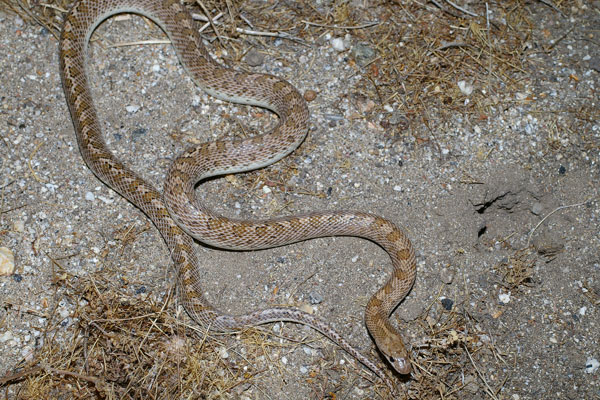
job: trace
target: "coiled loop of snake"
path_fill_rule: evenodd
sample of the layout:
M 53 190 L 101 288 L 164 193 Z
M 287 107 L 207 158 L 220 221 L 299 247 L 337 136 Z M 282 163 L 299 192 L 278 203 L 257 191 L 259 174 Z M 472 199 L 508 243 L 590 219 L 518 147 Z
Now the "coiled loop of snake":
M 379 367 L 356 350 L 328 324 L 314 316 L 292 308 L 275 307 L 236 316 L 224 314 L 210 304 L 202 295 L 202 273 L 191 235 L 203 242 L 217 247 L 248 250 L 272 247 L 323 236 L 346 235 L 366 238 L 380 245 L 390 255 L 394 268 L 388 282 L 371 297 L 366 309 L 365 322 L 378 347 L 393 367 L 400 373 L 410 373 L 408 353 L 397 329 L 389 322 L 389 315 L 411 288 L 416 272 L 414 249 L 405 234 L 391 222 L 375 215 L 350 211 L 320 212 L 260 221 L 233 220 L 214 214 L 194 197 L 194 184 L 200 180 L 211 176 L 251 170 L 271 164 L 293 151 L 303 140 L 306 134 L 309 115 L 305 101 L 292 85 L 276 77 L 262 74 L 249 74 L 227 69 L 214 62 L 204 47 L 190 17 L 177 0 L 81 0 L 73 6 L 65 20 L 60 41 L 60 71 L 66 98 L 74 125 L 80 150 L 87 165 L 99 178 L 142 210 L 155 224 L 168 245 L 177 270 L 179 298 L 187 312 L 199 323 L 214 330 L 226 331 L 269 322 L 286 320 L 306 324 L 320 331 L 381 377 L 393 391 L 395 386 Z M 105 145 L 89 87 L 86 71 L 86 53 L 89 40 L 95 28 L 110 15 L 131 11 L 146 16 L 159 25 L 171 40 L 180 61 L 199 87 L 213 96 L 235 102 L 260 106 L 274 111 L 280 118 L 279 123 L 272 131 L 249 139 L 206 143 L 187 151 L 173 163 L 164 187 L 164 197 L 150 184 L 139 177 L 116 158 Z

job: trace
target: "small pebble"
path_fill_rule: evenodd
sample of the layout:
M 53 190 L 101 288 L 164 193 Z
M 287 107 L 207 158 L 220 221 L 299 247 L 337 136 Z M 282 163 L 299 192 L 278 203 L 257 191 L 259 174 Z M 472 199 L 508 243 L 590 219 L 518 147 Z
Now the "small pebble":
M 138 139 L 141 137 L 145 136 L 147 132 L 147 129 L 143 128 L 138 128 L 132 131 L 132 140 L 136 141 Z
M 532 205 L 531 212 L 535 215 L 539 215 L 542 213 L 543 209 L 543 207 L 541 203 L 537 202 Z
M 16 220 L 13 224 L 13 230 L 16 232 L 20 232 L 18 233 L 24 232 L 24 221 L 20 220 Z
M 229 356 L 227 349 L 224 347 L 220 347 L 218 351 L 219 356 L 224 359 L 227 359 Z
M 308 369 L 306 367 L 302 366 L 301 366 L 299 370 L 300 370 L 300 373 L 305 374 L 309 373 L 308 372 Z
M 300 310 L 305 312 L 309 314 L 313 314 L 314 313 L 314 309 L 311 305 L 307 304 L 302 304 L 299 308 Z
M 6 247 L 0 247 L 0 276 L 6 276 L 10 275 L 14 273 L 15 266 L 14 261 L 14 254 L 11 250 Z
M 376 56 L 376 51 L 369 45 L 360 43 L 353 46 L 352 50 L 352 54 L 358 64 L 363 67 L 369 64 Z
M 281 359 L 281 362 L 285 365 L 286 365 L 288 361 L 287 357 L 283 356 Z
M 504 304 L 508 304 L 510 301 L 511 297 L 510 292 L 508 293 L 503 293 L 499 294 L 498 299 L 499 297 L 500 302 Z
M 597 359 L 593 358 L 588 358 L 586 362 L 586 365 L 585 372 L 589 374 L 596 372 L 600 366 L 600 362 Z
M 264 185 L 262 188 L 263 193 L 268 194 L 272 192 L 270 188 L 268 186 Z
M 85 195 L 85 199 L 89 201 L 93 201 L 95 200 L 95 196 L 92 192 L 88 191 Z
M 306 90 L 304 93 L 304 99 L 308 102 L 310 102 L 316 99 L 317 95 L 317 93 L 313 90 Z
M 130 105 L 125 107 L 127 112 L 130 113 L 134 113 L 138 111 L 140 107 L 141 106 L 135 105 Z
M 342 38 L 334 38 L 330 40 L 332 46 L 336 51 L 341 52 L 345 50 L 346 48 L 344 41 Z
M 309 299 L 310 303 L 314 305 L 319 304 L 323 302 L 323 296 L 316 292 L 311 292 L 309 295 Z
M 454 275 L 453 271 L 452 271 L 447 268 L 442 268 L 440 272 L 440 279 L 446 284 L 451 284 L 453 280 L 454 276 Z
M 458 80 L 457 84 L 461 92 L 467 96 L 468 96 L 472 93 L 473 89 L 473 86 L 465 81 L 463 80 L 459 81 Z
M 453 304 L 453 300 L 446 298 L 442 298 L 441 301 L 441 303 L 445 310 L 450 311 L 452 310 Z
M 0 343 L 3 343 L 8 341 L 12 339 L 13 339 L 13 335 L 11 331 L 7 331 L 2 334 L 0 334 Z
M 250 66 L 254 67 L 259 66 L 263 64 L 265 58 L 263 54 L 253 49 L 248 52 L 244 58 L 245 62 Z

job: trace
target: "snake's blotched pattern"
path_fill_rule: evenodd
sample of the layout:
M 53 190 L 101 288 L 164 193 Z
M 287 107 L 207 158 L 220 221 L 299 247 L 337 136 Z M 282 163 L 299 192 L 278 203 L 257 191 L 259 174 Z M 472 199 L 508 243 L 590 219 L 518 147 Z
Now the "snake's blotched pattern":
M 371 297 L 366 308 L 365 322 L 378 347 L 393 367 L 400 373 L 410 373 L 408 353 L 396 328 L 389 322 L 389 315 L 411 288 L 417 271 L 414 250 L 405 234 L 391 222 L 373 214 L 352 211 L 322 212 L 258 221 L 236 220 L 217 215 L 200 203 L 194 196 L 194 183 L 211 176 L 251 170 L 271 164 L 293 151 L 303 140 L 307 132 L 309 114 L 306 102 L 292 85 L 274 76 L 262 74 L 250 74 L 227 69 L 215 63 L 204 47 L 190 17 L 177 0 L 81 0 L 74 5 L 65 20 L 60 41 L 60 69 L 64 91 L 74 125 L 80 150 L 87 165 L 99 178 L 142 210 L 158 228 L 169 248 L 177 270 L 179 298 L 186 310 L 199 324 L 217 331 L 229 331 L 273 321 L 291 321 L 306 324 L 320 331 L 381 377 L 393 391 L 394 385 L 381 368 L 357 351 L 328 324 L 312 315 L 292 308 L 276 307 L 234 316 L 224 314 L 210 304 L 202 295 L 202 275 L 191 235 L 203 242 L 220 248 L 249 250 L 267 248 L 318 237 L 341 235 L 364 237 L 380 245 L 390 256 L 394 269 L 387 283 Z M 92 33 L 103 20 L 116 13 L 131 12 L 148 17 L 160 26 L 170 39 L 182 64 L 198 86 L 213 96 L 233 102 L 260 106 L 271 110 L 279 116 L 279 123 L 271 132 L 243 140 L 209 142 L 188 150 L 172 164 L 165 185 L 163 195 L 120 162 L 106 147 L 89 87 L 86 71 L 87 46 Z

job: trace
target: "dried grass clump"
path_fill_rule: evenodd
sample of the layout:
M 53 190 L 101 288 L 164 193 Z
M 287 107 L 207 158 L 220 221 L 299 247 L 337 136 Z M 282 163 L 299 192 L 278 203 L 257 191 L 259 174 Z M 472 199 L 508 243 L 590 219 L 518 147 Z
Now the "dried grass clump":
M 454 306 L 449 312 L 440 303 L 433 305 L 417 319 L 421 331 L 418 336 L 424 338 L 419 342 L 413 344 L 413 371 L 408 398 L 421 400 L 436 399 L 456 400 L 474 397 L 478 393 L 486 393 L 487 398 L 495 399 L 508 377 L 502 377 L 502 368 L 506 363 L 492 341 L 492 335 L 484 330 L 476 320 L 459 306 Z M 489 377 L 490 371 L 497 372 Z
M 67 302 L 79 305 L 69 319 L 73 322 L 65 330 L 49 317 L 43 344 L 32 359 L 17 366 L 14 374 L 1 378 L 0 387 L 20 382 L 15 399 L 53 398 L 87 399 L 94 398 L 125 399 L 220 398 L 237 386 L 251 382 L 257 373 L 253 363 L 231 351 L 224 357 L 227 348 L 223 341 L 203 336 L 202 332 L 172 317 L 175 313 L 168 303 L 158 304 L 152 301 L 151 296 L 127 295 L 98 274 L 82 277 L 69 276 L 62 272 L 62 278 L 55 281 Z M 260 347 L 270 347 L 264 339 L 244 343 L 253 357 L 261 352 Z

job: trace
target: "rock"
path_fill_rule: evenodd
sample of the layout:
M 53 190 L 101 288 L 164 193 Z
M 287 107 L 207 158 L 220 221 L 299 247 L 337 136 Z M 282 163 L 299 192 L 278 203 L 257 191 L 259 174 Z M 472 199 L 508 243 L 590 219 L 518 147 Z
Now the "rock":
M 313 90 L 306 90 L 303 97 L 308 102 L 310 102 L 316 99 L 317 95 L 317 93 Z
M 542 213 L 543 209 L 543 207 L 541 203 L 537 202 L 532 205 L 531 212 L 535 215 L 539 215 Z
M 535 237 L 533 241 L 533 245 L 537 252 L 541 255 L 548 257 L 553 257 L 564 249 L 564 243 L 559 239 L 553 235 L 546 233 L 539 236 Z
M 369 64 L 376 57 L 376 53 L 374 49 L 370 45 L 366 44 L 359 43 L 354 46 L 353 45 L 352 54 L 358 65 L 363 67 Z
M 346 48 L 346 46 L 343 39 L 341 38 L 332 38 L 330 42 L 332 46 L 336 51 L 341 52 L 345 50 Z
M 263 64 L 265 58 L 263 54 L 253 49 L 248 52 L 244 58 L 245 62 L 250 66 L 254 67 L 259 66 Z
M 589 374 L 596 372 L 600 367 L 600 363 L 597 359 L 593 358 L 588 358 L 587 362 L 586 360 L 586 365 L 585 372 Z
M 451 284 L 453 280 L 454 276 L 454 272 L 449 269 L 445 267 L 441 269 L 440 274 L 440 279 L 446 284 Z
M 130 106 L 126 106 L 125 108 L 128 113 L 134 113 L 138 111 L 140 107 L 139 105 L 128 105 Z
M 0 247 L 0 276 L 4 276 L 13 275 L 15 267 L 14 260 L 14 256 L 13 252 L 9 249 L 5 247 Z
M 309 294 L 309 299 L 310 303 L 314 305 L 319 304 L 323 302 L 323 296 L 316 292 L 312 292 L 310 293 Z
M 450 311 L 451 311 L 454 303 L 453 300 L 452 300 L 448 298 L 442 298 L 441 301 L 441 303 L 445 310 Z
M 463 80 L 457 82 L 457 85 L 462 93 L 467 96 L 469 96 L 473 91 L 473 85 Z

